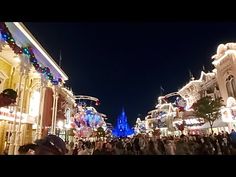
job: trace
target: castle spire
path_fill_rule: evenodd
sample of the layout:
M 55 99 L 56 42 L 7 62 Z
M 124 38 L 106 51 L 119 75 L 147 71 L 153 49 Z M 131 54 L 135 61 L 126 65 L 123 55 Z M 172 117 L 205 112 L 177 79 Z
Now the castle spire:
M 133 134 L 134 133 L 132 129 L 129 126 L 127 120 L 127 116 L 125 114 L 124 107 L 122 107 L 122 113 L 118 116 L 117 120 L 117 124 L 112 131 L 112 133 L 114 136 L 122 138 L 123 136 L 123 138 Z
M 122 115 L 125 114 L 124 105 L 122 108 Z

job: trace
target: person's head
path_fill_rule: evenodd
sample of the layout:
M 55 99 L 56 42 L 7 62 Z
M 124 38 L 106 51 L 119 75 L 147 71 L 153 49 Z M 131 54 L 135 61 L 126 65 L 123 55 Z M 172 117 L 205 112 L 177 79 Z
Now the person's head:
M 83 145 L 84 144 L 82 140 L 79 140 L 78 145 L 78 146 L 80 149 Z
M 101 150 L 103 146 L 103 143 L 101 141 L 97 141 L 99 142 L 96 142 L 96 149 L 97 149 Z
M 36 143 L 38 146 L 38 147 L 35 152 L 36 155 L 64 155 L 66 154 L 68 150 L 66 149 L 66 145 L 64 141 L 59 137 L 55 135 L 49 135 L 44 138 L 45 139 L 37 140 Z
M 204 143 L 206 141 L 204 140 L 206 139 L 202 138 L 200 139 L 201 143 Z
M 182 141 L 186 141 L 187 138 L 186 137 L 183 133 L 180 137 L 181 142 Z
M 95 144 L 97 143 L 93 142 L 91 144 L 92 149 L 93 148 L 95 148 Z
M 102 149 L 106 149 L 106 144 L 108 143 L 103 143 L 102 148 Z
M 36 150 L 38 147 L 38 145 L 34 144 L 30 143 L 32 144 L 26 144 L 19 147 L 18 151 L 19 155 L 34 155 Z
M 84 143 L 86 148 L 90 149 L 91 147 L 91 143 L 88 141 L 87 141 Z
M 106 149 L 111 150 L 112 149 L 112 145 L 110 143 L 106 143 Z
M 163 142 L 165 144 L 167 144 L 167 139 L 164 139 Z
M 167 140 L 166 144 L 168 145 L 172 143 L 171 140 Z
M 74 146 L 74 142 L 72 142 L 74 141 L 70 142 L 69 146 L 70 144 L 70 148 L 73 148 Z

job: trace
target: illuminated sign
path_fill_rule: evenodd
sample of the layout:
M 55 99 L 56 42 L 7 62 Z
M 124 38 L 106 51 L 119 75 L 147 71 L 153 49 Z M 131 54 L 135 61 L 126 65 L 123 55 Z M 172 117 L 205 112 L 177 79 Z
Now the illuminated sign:
M 9 111 L 11 110 L 3 107 L 1 108 L 0 109 L 0 120 L 4 120 L 13 121 L 15 120 L 15 113 L 12 113 L 12 111 Z M 23 113 L 21 115 L 22 120 L 21 118 L 21 122 L 24 123 L 28 123 L 32 124 L 35 123 L 35 118 L 27 114 Z M 19 122 L 20 116 L 20 112 L 17 112 L 16 121 Z

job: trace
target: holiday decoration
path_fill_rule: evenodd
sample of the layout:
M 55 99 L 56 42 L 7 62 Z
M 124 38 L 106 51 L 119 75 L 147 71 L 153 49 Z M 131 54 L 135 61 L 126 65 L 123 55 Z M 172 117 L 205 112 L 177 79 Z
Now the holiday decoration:
M 180 113 L 182 110 L 182 112 L 185 111 L 186 103 L 186 102 L 183 98 L 177 97 L 175 103 L 175 104 L 178 108 Z
M 131 128 L 130 130 L 127 120 L 127 117 L 124 111 L 124 109 L 123 109 L 121 114 L 118 118 L 117 120 L 117 124 L 115 128 L 113 129 L 112 134 L 116 137 L 123 138 L 134 134 L 134 132 Z
M 62 82 L 62 80 L 61 78 L 57 78 L 53 77 L 53 76 L 49 68 L 48 67 L 44 67 L 39 64 L 37 59 L 36 59 L 32 49 L 31 47 L 20 47 L 16 44 L 15 40 L 10 32 L 8 28 L 4 22 L 0 22 L 0 31 L 1 37 L 11 48 L 14 52 L 14 53 L 18 55 L 21 54 L 26 54 L 24 55 L 28 56 L 29 60 L 34 67 L 36 71 L 37 71 L 42 74 L 49 80 L 50 80 L 53 85 L 57 85 Z M 1 49 L 1 45 L 0 47 Z
M 8 106 L 16 102 L 17 95 L 16 91 L 15 91 L 11 89 L 5 89 L 0 95 L 0 107 Z
M 178 131 L 179 129 L 182 133 L 184 129 L 184 124 L 176 124 L 176 126 L 178 129 Z
M 95 102 L 96 106 L 100 105 L 100 101 L 98 101 L 100 100 L 96 101 L 96 104 Z
M 3 48 L 6 44 L 2 37 L 1 32 L 0 34 L 0 51 L 1 53 Z

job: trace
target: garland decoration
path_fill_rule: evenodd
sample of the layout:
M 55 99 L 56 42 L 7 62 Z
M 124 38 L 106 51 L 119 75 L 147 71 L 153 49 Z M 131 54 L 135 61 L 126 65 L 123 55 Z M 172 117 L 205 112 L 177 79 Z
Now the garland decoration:
M 53 76 L 49 68 L 47 67 L 45 67 L 38 63 L 38 61 L 35 56 L 31 47 L 21 47 L 16 44 L 15 40 L 10 32 L 8 28 L 4 22 L 0 22 L 0 33 L 2 37 L 2 38 L 10 47 L 14 52 L 15 54 L 20 55 L 18 54 L 23 54 L 27 55 L 29 59 L 31 64 L 34 66 L 35 70 L 44 75 L 45 78 L 46 76 L 46 79 L 50 80 L 53 85 L 57 85 L 62 82 L 62 79 L 60 78 L 57 79 L 53 77 Z

